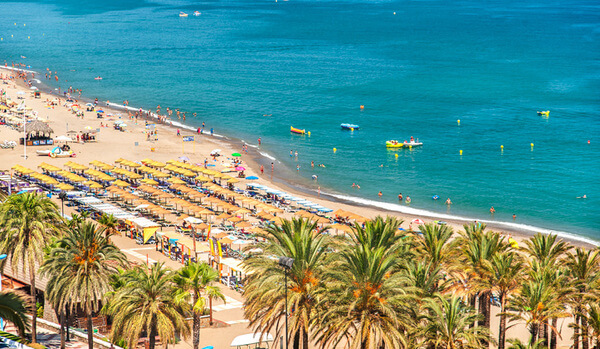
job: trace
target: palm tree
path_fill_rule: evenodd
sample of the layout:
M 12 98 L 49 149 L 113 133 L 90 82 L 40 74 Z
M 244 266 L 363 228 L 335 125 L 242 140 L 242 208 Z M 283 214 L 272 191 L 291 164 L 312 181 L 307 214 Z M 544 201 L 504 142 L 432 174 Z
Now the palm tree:
M 422 234 L 416 238 L 417 246 L 420 252 L 434 268 L 438 266 L 448 267 L 455 254 L 456 240 L 451 240 L 453 233 L 452 228 L 446 225 L 441 225 L 431 223 L 423 225 L 420 229 Z
M 568 290 L 561 281 L 563 277 L 559 272 L 561 267 L 564 263 L 564 254 L 570 250 L 571 246 L 562 240 L 558 239 L 557 235 L 546 235 L 538 233 L 524 242 L 526 246 L 522 249 L 530 258 L 528 259 L 531 271 L 529 276 L 537 280 L 544 279 L 548 282 L 553 284 L 552 290 L 554 290 L 556 299 L 563 299 Z M 549 323 L 543 323 L 540 328 L 540 337 L 546 341 Z M 556 331 L 551 331 L 551 344 L 554 349 L 556 346 Z M 558 321 L 556 318 L 550 318 L 551 325 L 556 328 Z
M 589 345 L 587 323 L 587 318 L 585 314 L 586 304 L 593 300 L 597 301 L 600 291 L 597 287 L 600 280 L 600 251 L 596 250 L 592 251 L 581 248 L 577 248 L 573 253 L 568 253 L 565 264 L 567 271 L 570 277 L 570 283 L 574 288 L 574 292 L 570 295 L 573 312 L 573 316 L 575 320 L 574 348 L 579 348 L 580 334 L 579 330 L 581 330 L 581 340 L 583 349 L 588 349 Z
M 98 310 L 105 293 L 110 290 L 111 276 L 117 274 L 119 267 L 126 267 L 126 257 L 119 249 L 108 240 L 104 233 L 105 228 L 99 228 L 92 222 L 82 222 L 68 230 L 63 238 L 56 242 L 56 247 L 52 249 L 41 267 L 41 273 L 50 276 L 47 285 L 47 297 L 60 309 L 64 309 L 67 305 L 74 309 L 77 301 L 82 310 L 87 314 L 88 347 L 93 349 L 93 338 L 92 313 Z
M 177 292 L 178 296 L 189 301 L 191 293 L 193 314 L 193 348 L 197 349 L 200 341 L 200 316 L 204 313 L 206 302 L 206 297 L 210 297 L 211 303 L 213 298 L 218 298 L 225 301 L 225 297 L 221 292 L 219 288 L 211 285 L 219 279 L 219 273 L 206 263 L 200 263 L 194 262 L 180 269 L 174 277 L 174 282 L 177 286 Z M 211 319 L 212 317 L 212 308 L 211 310 Z
M 102 225 L 106 228 L 105 232 L 106 232 L 107 237 L 118 233 L 117 226 L 118 228 L 118 220 L 112 214 L 108 215 L 107 216 L 104 212 L 101 217 L 98 219 L 98 223 Z
M 41 265 L 44 255 L 44 247 L 49 239 L 56 234 L 62 220 L 58 210 L 58 206 L 47 197 L 37 193 L 11 194 L 0 207 L 0 251 L 8 255 L 12 266 L 15 270 L 20 263 L 24 273 L 26 268 L 29 272 L 30 284 L 32 323 L 31 327 L 32 333 L 32 342 L 36 344 L 37 318 L 37 310 L 35 306 L 37 295 L 35 281 L 35 275 L 36 265 Z
M 189 312 L 189 304 L 175 297 L 175 285 L 173 281 L 173 273 L 169 268 L 165 268 L 163 263 L 156 263 L 148 270 L 140 266 L 133 269 L 123 275 L 123 285 L 115 291 L 103 311 L 113 317 L 112 340 L 121 339 L 127 340 L 128 346 L 132 348 L 136 346 L 143 333 L 146 333 L 149 338 L 149 349 L 154 349 L 157 334 L 165 344 L 173 341 L 177 332 L 185 338 L 190 334 L 189 324 L 184 320 Z
M 545 348 L 545 347 L 542 340 L 537 341 L 533 344 L 529 343 L 525 343 L 518 339 L 511 339 L 507 341 L 510 343 L 509 349 L 540 349 Z
M 472 325 L 477 321 L 478 315 L 457 296 L 453 296 L 449 298 L 439 296 L 435 298 L 426 300 L 425 307 L 424 324 L 422 331 L 425 340 L 425 344 L 430 348 L 436 349 L 481 348 L 481 342 L 488 342 L 490 339 L 488 330 L 484 328 L 473 328 Z
M 512 320 L 518 320 L 525 321 L 531 335 L 530 340 L 530 345 L 539 340 L 545 341 L 545 337 L 540 336 L 540 327 L 547 324 L 549 319 L 555 318 L 559 318 L 568 316 L 561 302 L 555 296 L 552 283 L 546 279 L 528 280 L 524 282 L 519 293 L 514 294 L 511 298 L 509 308 L 511 312 L 510 316 Z M 551 325 L 550 330 L 557 333 L 557 328 Z
M 29 327 L 26 315 L 28 308 L 26 299 L 16 293 L 3 291 L 5 292 L 0 292 L 0 318 L 12 323 L 16 327 L 20 337 L 25 337 L 25 332 Z
M 588 309 L 588 315 L 586 321 L 588 326 L 590 330 L 588 334 L 591 344 L 595 344 L 594 348 L 600 347 L 600 306 L 596 305 L 591 305 Z
M 407 347 L 402 330 L 407 327 L 396 307 L 396 303 L 401 303 L 404 294 L 401 274 L 396 272 L 398 261 L 397 254 L 383 247 L 372 249 L 363 245 L 355 245 L 341 251 L 340 261 L 331 265 L 330 281 L 325 289 L 320 311 L 318 341 L 324 346 L 338 347 L 341 341 L 347 339 L 351 347 L 364 349 L 388 347 L 393 348 Z
M 461 261 L 466 267 L 467 281 L 479 297 L 479 311 L 483 316 L 483 321 L 479 322 L 479 325 L 485 327 L 489 332 L 490 328 L 490 319 L 491 307 L 490 300 L 492 287 L 491 272 L 489 264 L 495 255 L 507 249 L 509 245 L 499 233 L 488 231 L 484 231 L 485 225 L 480 226 L 471 225 L 465 226 L 465 230 L 459 240 L 463 257 Z
M 245 305 L 244 309 L 245 317 L 250 320 L 250 325 L 256 331 L 269 332 L 275 328 L 277 339 L 283 332 L 284 328 L 285 314 L 289 314 L 288 319 L 291 327 L 285 335 L 288 341 L 293 338 L 294 348 L 299 348 L 301 340 L 304 348 L 308 348 L 309 342 L 308 337 L 311 325 L 316 315 L 315 308 L 317 301 L 317 291 L 322 284 L 325 267 L 324 261 L 329 244 L 328 235 L 316 233 L 317 224 L 308 220 L 295 218 L 291 220 L 284 220 L 281 226 L 270 226 L 264 234 L 259 234 L 267 241 L 258 245 L 265 253 L 260 255 L 252 255 L 243 262 L 249 275 L 244 290 Z M 292 267 L 288 272 L 288 309 L 285 308 L 286 301 L 284 285 L 285 271 L 272 259 L 267 256 L 281 256 L 293 258 L 294 262 Z
M 498 344 L 498 349 L 505 349 L 506 324 L 507 320 L 506 308 L 508 297 L 519 289 L 524 275 L 523 268 L 523 263 L 517 254 L 509 250 L 494 255 L 490 264 L 490 279 L 493 286 L 492 291 L 498 294 L 500 305 L 500 318 Z

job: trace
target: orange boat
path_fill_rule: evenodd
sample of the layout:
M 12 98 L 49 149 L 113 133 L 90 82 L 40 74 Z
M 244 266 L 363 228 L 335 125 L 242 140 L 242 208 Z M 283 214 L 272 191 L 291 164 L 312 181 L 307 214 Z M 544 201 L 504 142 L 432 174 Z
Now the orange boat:
M 300 134 L 304 134 L 307 132 L 303 129 L 299 129 L 292 127 L 290 127 L 290 132 L 293 133 Z

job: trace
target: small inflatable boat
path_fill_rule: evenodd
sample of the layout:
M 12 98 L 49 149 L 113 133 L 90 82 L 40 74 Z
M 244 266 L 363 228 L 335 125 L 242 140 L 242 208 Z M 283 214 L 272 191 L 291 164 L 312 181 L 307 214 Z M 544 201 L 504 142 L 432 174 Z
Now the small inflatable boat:
M 344 123 L 343 123 L 340 125 L 343 130 L 351 130 L 349 131 L 359 130 L 360 126 L 359 125 Z
M 303 129 L 300 129 L 292 127 L 290 127 L 290 132 L 293 133 L 298 134 L 302 134 L 302 135 L 306 133 L 307 132 Z
M 537 111 L 537 114 L 540 116 L 549 116 L 550 111 L 548 110 L 546 111 Z

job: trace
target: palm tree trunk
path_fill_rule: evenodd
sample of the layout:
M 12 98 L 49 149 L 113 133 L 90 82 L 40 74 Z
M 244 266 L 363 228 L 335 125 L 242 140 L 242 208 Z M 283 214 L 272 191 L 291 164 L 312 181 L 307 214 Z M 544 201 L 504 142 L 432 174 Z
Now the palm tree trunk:
M 582 349 L 589 349 L 588 329 L 588 325 L 587 320 L 585 316 L 581 316 L 581 325 L 582 329 L 581 333 L 582 337 Z
M 506 298 L 504 295 L 500 295 L 500 301 L 501 305 L 500 314 L 499 335 L 498 344 L 498 349 L 504 349 L 505 347 L 506 325 L 506 315 L 504 314 L 506 302 Z
M 88 309 L 87 312 L 87 322 L 88 342 L 88 347 L 89 349 L 93 349 L 94 345 L 93 338 L 93 330 L 92 313 L 91 309 Z
M 30 288 L 32 309 L 32 324 L 31 329 L 32 343 L 37 343 L 37 313 L 36 298 L 35 273 L 34 268 L 30 264 L 29 268 L 30 280 Z
M 532 345 L 537 341 L 538 335 L 538 325 L 532 322 L 530 332 L 531 334 L 530 345 Z
M 60 311 L 60 323 L 61 327 L 60 336 L 60 347 L 61 349 L 65 349 L 65 338 L 66 340 L 65 331 L 66 319 L 64 309 Z
M 294 336 L 293 345 L 293 349 L 300 349 L 300 333 L 301 332 L 297 331 Z
M 558 320 L 557 318 L 553 318 L 552 321 L 552 326 L 554 330 L 552 330 L 550 336 L 551 336 L 550 349 L 556 349 L 557 347 L 557 336 L 555 330 L 557 330 L 558 326 Z
M 212 301 L 212 297 L 209 297 L 209 325 L 212 326 L 213 324 L 213 318 Z
M 580 313 L 579 312 L 579 307 L 577 307 L 577 311 L 575 315 L 575 323 L 573 339 L 573 349 L 579 349 L 580 334 L 579 330 L 580 320 L 580 316 L 576 314 Z
M 479 322 L 479 326 L 485 328 L 490 329 L 490 314 L 489 316 L 490 310 L 490 296 L 489 292 L 482 292 L 479 297 L 479 311 L 483 316 L 483 320 Z M 481 341 L 482 347 L 489 348 L 489 343 L 486 339 Z
M 149 349 L 155 349 L 156 335 L 156 326 L 154 325 L 152 325 L 150 330 L 149 337 Z M 165 346 L 166 348 L 166 344 L 165 342 Z
M 309 349 L 309 337 L 307 332 L 306 331 L 302 331 L 303 343 L 303 349 Z
M 545 347 L 547 347 L 546 337 L 546 333 L 547 329 L 546 323 L 542 323 L 539 327 L 539 332 L 538 336 L 541 341 L 542 339 L 541 345 Z
M 200 333 L 200 315 L 195 311 L 194 310 L 193 317 L 193 349 L 198 349 L 199 345 Z

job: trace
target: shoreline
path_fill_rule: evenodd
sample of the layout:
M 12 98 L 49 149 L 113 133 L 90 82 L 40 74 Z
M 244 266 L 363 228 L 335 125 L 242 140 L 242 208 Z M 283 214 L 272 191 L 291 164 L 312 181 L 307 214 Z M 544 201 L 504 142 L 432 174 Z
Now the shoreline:
M 297 181 L 288 180 L 284 173 L 293 173 L 286 166 L 257 146 L 234 136 L 219 135 L 215 133 L 212 137 L 209 133 L 198 134 L 195 127 L 181 122 L 168 119 L 161 123 L 153 112 L 142 108 L 150 116 L 144 115 L 140 119 L 157 121 L 157 125 L 168 129 L 173 134 L 176 129 L 181 129 L 183 135 L 188 132 L 202 140 L 236 151 L 244 144 L 248 144 L 248 150 L 243 159 L 247 164 L 247 175 L 255 175 L 261 178 L 257 183 L 266 184 L 274 188 L 302 197 L 307 197 L 311 200 L 326 207 L 336 208 L 342 205 L 342 209 L 368 217 L 379 215 L 391 215 L 404 220 L 403 226 L 407 226 L 413 218 L 427 218 L 427 220 L 445 220 L 456 231 L 462 229 L 462 225 L 474 221 L 485 223 L 490 230 L 498 231 L 506 235 L 511 235 L 518 240 L 526 239 L 538 232 L 546 234 L 554 234 L 576 245 L 594 248 L 600 246 L 600 242 L 577 234 L 515 223 L 471 218 L 451 215 L 385 202 L 380 202 L 335 192 L 328 187 L 318 193 L 315 189 L 308 187 Z M 128 119 L 128 111 L 137 111 L 141 109 L 109 102 L 104 101 L 98 104 L 108 111 Z M 64 99 L 65 97 L 58 94 L 55 90 L 38 79 L 34 79 L 41 92 L 54 97 Z M 276 162 L 281 165 L 270 177 L 268 168 L 269 162 Z M 19 71 L 40 73 L 33 70 L 0 66 L 6 71 L 14 72 Z M 21 80 L 15 79 L 17 87 L 28 91 L 26 86 Z M 75 99 L 85 102 L 94 100 L 82 96 Z M 261 175 L 259 169 L 261 165 L 265 166 L 265 174 Z M 171 154 L 177 154 L 178 150 L 171 149 Z M 163 135 L 156 145 L 157 146 L 163 141 Z M 208 156 L 208 154 L 200 154 L 195 152 L 194 155 Z

